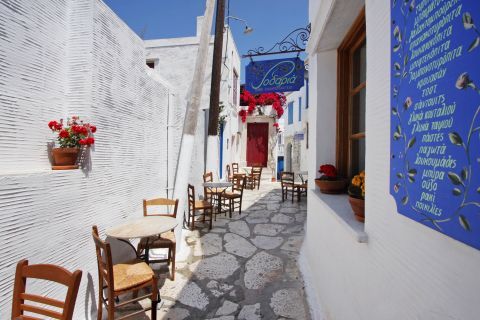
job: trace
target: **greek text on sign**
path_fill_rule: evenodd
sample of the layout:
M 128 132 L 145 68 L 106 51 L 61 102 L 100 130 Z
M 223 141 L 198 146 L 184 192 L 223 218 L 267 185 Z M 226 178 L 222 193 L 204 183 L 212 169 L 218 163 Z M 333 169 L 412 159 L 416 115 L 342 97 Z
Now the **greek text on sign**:
M 423 0 L 392 0 L 391 49 L 391 160 L 390 191 L 396 202 L 399 213 L 480 250 L 480 70 L 477 65 L 480 60 L 480 0 L 445 0 L 441 1 Z
M 280 59 L 261 61 L 250 62 L 246 68 L 246 89 L 252 93 L 255 94 L 271 92 L 282 92 L 297 91 L 304 85 L 304 62 L 298 58 L 289 58 L 285 59 Z

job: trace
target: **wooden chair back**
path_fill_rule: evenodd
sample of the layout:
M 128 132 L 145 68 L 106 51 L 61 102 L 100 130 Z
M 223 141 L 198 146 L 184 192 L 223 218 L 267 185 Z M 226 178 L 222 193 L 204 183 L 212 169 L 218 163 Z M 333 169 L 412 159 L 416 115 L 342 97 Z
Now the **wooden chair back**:
M 203 181 L 206 182 L 213 182 L 213 174 L 212 172 L 208 172 L 204 174 L 203 177 Z
M 49 317 L 55 319 L 68 320 L 72 319 L 79 286 L 81 281 L 82 271 L 77 270 L 72 273 L 62 267 L 49 264 L 28 265 L 28 260 L 25 259 L 18 262 L 16 270 L 12 306 L 12 319 L 41 319 L 30 316 L 23 316 L 24 312 L 41 315 L 41 318 Z M 59 300 L 26 292 L 27 279 L 40 279 L 55 282 L 63 285 L 67 287 L 67 293 L 64 301 Z M 61 311 L 54 310 L 50 308 L 45 308 L 37 304 L 42 304 L 51 307 L 55 307 L 61 309 Z M 27 301 L 35 303 L 36 304 L 27 304 Z
M 195 188 L 190 183 L 188 186 L 188 206 L 189 212 L 194 212 L 195 210 Z
M 243 194 L 243 190 L 245 189 L 246 183 L 246 177 L 241 175 L 234 175 L 232 179 L 233 186 L 232 187 L 232 191 L 235 192 L 239 192 L 242 196 Z
M 169 216 L 175 218 L 176 218 L 179 200 L 177 199 L 174 200 L 165 198 L 157 198 L 155 199 L 145 200 L 144 198 L 143 203 L 143 215 L 146 216 Z M 148 207 L 153 207 L 151 206 L 158 207 L 162 207 L 166 209 L 167 213 L 164 212 L 160 213 L 149 213 L 148 211 Z M 173 212 L 172 214 L 170 210 L 173 205 Z
M 232 177 L 230 165 L 228 163 L 226 166 L 227 176 L 228 181 L 231 177 Z
M 281 183 L 282 185 L 286 183 L 287 184 L 293 184 L 294 182 L 294 174 L 293 172 L 289 172 L 283 171 L 281 174 L 280 179 L 281 177 Z
M 261 177 L 262 172 L 263 168 L 260 166 L 254 166 L 256 167 L 252 167 L 252 171 L 251 172 L 252 176 L 259 178 Z
M 108 296 L 109 300 L 114 298 L 113 297 L 114 284 L 113 279 L 113 266 L 112 259 L 111 248 L 110 244 L 102 240 L 99 235 L 97 226 L 92 226 L 92 236 L 95 244 L 96 250 L 97 261 L 99 280 L 99 284 L 103 287 L 104 283 L 108 288 Z M 101 287 L 99 290 L 103 290 Z
M 238 163 L 232 163 L 232 170 L 233 174 L 238 174 L 239 172 L 239 167 Z

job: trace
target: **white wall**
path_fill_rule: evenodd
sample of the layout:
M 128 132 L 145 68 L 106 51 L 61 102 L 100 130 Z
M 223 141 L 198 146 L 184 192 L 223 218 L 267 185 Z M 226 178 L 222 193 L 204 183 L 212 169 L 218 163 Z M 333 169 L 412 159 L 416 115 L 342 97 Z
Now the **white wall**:
M 457 241 L 423 226 L 397 213 L 395 202 L 389 194 L 390 116 L 390 61 L 390 34 L 390 1 L 366 0 L 367 31 L 367 112 L 366 116 L 367 154 L 366 166 L 367 178 L 366 218 L 365 231 L 368 236 L 368 243 L 360 243 L 338 213 L 349 208 L 343 202 L 347 198 L 322 196 L 314 190 L 313 179 L 319 164 L 335 161 L 335 130 L 330 125 L 335 122 L 336 79 L 336 49 L 314 45 L 310 53 L 311 105 L 310 109 L 311 127 L 311 142 L 309 171 L 311 184 L 309 194 L 307 230 L 302 256 L 305 262 L 305 268 L 310 270 L 311 304 L 319 318 L 322 312 L 326 319 L 345 320 L 403 320 L 407 319 L 434 320 L 454 319 L 463 320 L 479 319 L 480 306 L 477 302 L 480 285 L 478 270 L 480 263 L 480 252 Z M 350 1 L 336 0 L 343 8 L 354 7 Z M 354 13 L 344 11 L 342 15 L 334 16 L 330 19 L 352 17 Z M 311 17 L 326 16 L 325 12 L 310 12 Z M 314 4 L 312 8 L 325 8 L 320 4 Z M 335 33 L 326 29 L 322 32 Z M 319 297 L 319 301 L 315 301 L 315 295 Z M 330 12 L 337 10 L 330 7 Z
M 197 17 L 197 36 L 180 38 L 146 40 L 147 59 L 155 61 L 155 73 L 160 75 L 168 81 L 177 91 L 182 101 L 186 99 L 195 65 L 194 58 L 198 49 L 199 31 L 203 17 Z M 232 140 L 232 135 L 236 135 L 238 128 L 238 119 L 237 110 L 240 88 L 240 57 L 231 31 L 227 28 L 224 34 L 223 48 L 222 75 L 220 91 L 220 101 L 224 103 L 224 114 L 227 115 L 224 136 L 224 165 L 237 158 L 237 154 L 232 146 L 226 147 L 226 139 Z M 200 112 L 196 136 L 196 146 L 192 163 L 192 169 L 204 168 L 204 142 L 206 126 L 205 121 L 205 112 Z M 209 106 L 213 49 L 214 40 L 212 36 L 209 49 L 209 55 L 201 102 L 201 108 L 207 110 Z M 197 174 L 198 170 L 191 170 L 196 173 L 191 175 L 190 181 L 201 191 L 202 174 Z M 234 68 L 239 76 L 237 85 L 238 90 L 234 102 L 233 91 L 233 72 Z
M 168 172 L 174 170 L 176 149 L 169 153 L 167 168 L 167 145 L 173 144 L 165 139 L 168 103 L 175 126 L 171 130 L 169 137 L 180 137 L 183 114 L 178 106 L 173 92 L 147 74 L 143 42 L 102 2 L 95 0 L 37 0 L 39 1 L 0 2 L 0 165 L 0 263 L 0 319 L 9 318 L 15 265 L 19 259 L 26 258 L 32 263 L 57 263 L 70 270 L 83 269 L 83 276 L 75 311 L 75 319 L 88 319 L 96 309 L 97 285 L 97 270 L 94 246 L 91 237 L 91 226 L 97 224 L 102 232 L 108 227 L 119 224 L 128 218 L 141 216 L 141 200 L 146 197 L 165 195 Z M 53 138 L 47 126 L 48 120 L 76 114 L 97 125 L 96 143 L 91 153 L 91 166 L 82 170 L 52 171 L 48 160 L 47 145 Z M 37 282 L 31 289 L 43 293 L 52 292 L 52 285 L 42 285 Z

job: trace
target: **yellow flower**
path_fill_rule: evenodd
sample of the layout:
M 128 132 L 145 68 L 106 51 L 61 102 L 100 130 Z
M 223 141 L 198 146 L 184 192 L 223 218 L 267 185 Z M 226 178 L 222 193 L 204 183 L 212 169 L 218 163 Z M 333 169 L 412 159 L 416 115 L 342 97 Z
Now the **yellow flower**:
M 358 176 L 354 176 L 354 178 L 352 180 L 352 184 L 357 187 L 360 187 L 362 183 L 362 179 Z

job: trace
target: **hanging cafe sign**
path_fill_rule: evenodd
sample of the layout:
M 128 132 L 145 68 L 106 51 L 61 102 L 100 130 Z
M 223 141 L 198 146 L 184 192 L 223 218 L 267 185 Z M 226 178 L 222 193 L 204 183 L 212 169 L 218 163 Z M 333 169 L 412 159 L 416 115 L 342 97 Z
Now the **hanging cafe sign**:
M 284 59 L 279 59 L 263 61 L 251 61 L 246 67 L 246 89 L 253 94 L 257 94 L 271 92 L 280 92 L 297 91 L 304 85 L 304 62 L 298 58 L 288 58 Z
M 396 202 L 399 213 L 435 230 L 480 250 L 480 73 L 477 63 L 480 59 L 480 26 L 475 23 L 480 20 L 480 2 L 471 0 L 420 1 L 410 0 L 391 0 L 392 8 L 391 37 L 391 138 L 390 191 Z
M 306 28 L 299 28 L 291 32 L 279 42 L 275 43 L 268 51 L 261 47 L 249 50 L 247 54 L 242 56 L 244 58 L 250 58 L 251 62 L 246 67 L 246 89 L 253 94 L 257 94 L 275 92 L 281 92 L 298 91 L 304 84 L 304 75 L 305 67 L 304 63 L 298 56 L 301 52 L 305 51 L 305 48 L 310 35 L 311 28 L 309 24 Z M 270 55 L 288 54 L 289 53 L 297 53 L 297 58 L 289 58 L 259 61 L 253 61 L 252 57 Z

